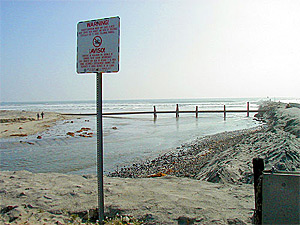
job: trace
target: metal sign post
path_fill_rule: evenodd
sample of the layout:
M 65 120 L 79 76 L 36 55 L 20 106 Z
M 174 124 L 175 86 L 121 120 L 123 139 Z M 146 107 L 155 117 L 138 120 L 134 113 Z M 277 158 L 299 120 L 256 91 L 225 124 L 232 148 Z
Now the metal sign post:
M 103 180 L 103 131 L 102 110 L 102 73 L 97 73 L 97 103 L 97 167 L 98 187 L 98 204 L 99 210 L 98 208 L 99 220 L 100 225 L 101 223 L 104 219 L 104 201 Z
M 96 73 L 97 78 L 97 166 L 98 188 L 98 203 L 99 223 L 103 225 L 104 217 L 104 202 L 103 179 L 103 131 L 102 108 L 102 74 L 104 73 L 119 72 L 119 67 L 120 21 L 120 17 L 111 17 L 102 19 L 87 21 L 82 21 L 77 24 L 77 73 Z

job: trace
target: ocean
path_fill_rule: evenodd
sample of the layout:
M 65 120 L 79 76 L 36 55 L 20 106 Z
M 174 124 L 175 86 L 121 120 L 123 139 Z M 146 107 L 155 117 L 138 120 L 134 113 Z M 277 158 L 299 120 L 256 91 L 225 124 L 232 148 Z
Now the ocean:
M 103 118 L 104 144 L 104 173 L 111 172 L 121 167 L 148 160 L 166 152 L 173 150 L 185 143 L 189 143 L 197 138 L 221 132 L 250 128 L 260 125 L 257 121 L 253 120 L 254 113 L 250 113 L 250 117 L 246 117 L 246 113 L 228 113 L 225 121 L 222 113 L 204 114 L 200 113 L 197 119 L 194 114 L 181 114 L 177 119 L 174 114 L 158 114 L 158 118 L 154 120 L 153 115 L 135 115 L 107 116 Z M 39 134 L 26 137 L 0 139 L 1 170 L 27 170 L 33 172 L 52 172 L 76 174 L 96 174 L 96 134 L 91 138 L 75 137 L 70 137 L 65 133 L 79 130 L 83 127 L 91 128 L 92 133 L 96 133 L 96 116 L 83 116 L 67 121 L 59 121 L 47 131 Z M 261 102 L 270 99 L 264 98 L 203 98 L 198 99 L 134 100 L 108 100 L 103 102 L 103 112 L 153 111 L 155 105 L 157 111 L 175 110 L 178 103 L 180 110 L 195 110 L 196 105 L 201 110 L 223 110 L 223 106 L 226 105 L 226 110 L 245 109 L 248 101 L 251 109 L 257 109 Z M 70 101 L 68 102 L 35 102 L 13 103 L 1 103 L 1 110 L 22 110 L 39 112 L 44 111 L 46 117 L 48 112 L 71 113 L 96 113 L 96 101 Z M 274 99 L 287 102 L 299 102 L 299 99 L 281 99 Z M 33 145 L 24 144 L 19 141 L 32 141 Z M 41 140 L 35 139 L 38 135 L 43 136 Z

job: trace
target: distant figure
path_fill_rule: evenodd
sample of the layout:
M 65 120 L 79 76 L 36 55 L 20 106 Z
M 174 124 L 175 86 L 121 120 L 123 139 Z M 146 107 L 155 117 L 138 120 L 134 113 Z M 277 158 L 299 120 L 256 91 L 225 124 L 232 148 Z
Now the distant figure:
M 38 112 L 37 114 L 37 119 L 38 121 L 40 116 Z
M 43 111 L 41 114 L 42 120 L 44 116 L 44 115 Z

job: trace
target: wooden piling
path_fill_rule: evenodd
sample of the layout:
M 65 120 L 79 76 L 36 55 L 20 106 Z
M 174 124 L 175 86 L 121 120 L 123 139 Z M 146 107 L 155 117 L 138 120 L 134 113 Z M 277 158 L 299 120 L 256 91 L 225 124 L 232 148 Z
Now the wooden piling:
M 254 180 L 254 184 L 255 202 L 254 223 L 255 224 L 262 224 L 262 182 L 262 176 L 264 168 L 264 163 L 263 159 L 259 158 L 253 158 L 253 164 Z
M 198 118 L 198 106 L 196 106 L 196 118 Z
M 249 117 L 249 102 L 247 102 L 247 117 Z
M 154 110 L 153 115 L 154 113 L 154 117 L 156 120 L 157 117 L 156 106 L 153 106 Z
M 180 117 L 179 116 L 179 104 L 176 104 L 176 118 Z
M 226 120 L 226 106 L 224 104 L 224 120 Z

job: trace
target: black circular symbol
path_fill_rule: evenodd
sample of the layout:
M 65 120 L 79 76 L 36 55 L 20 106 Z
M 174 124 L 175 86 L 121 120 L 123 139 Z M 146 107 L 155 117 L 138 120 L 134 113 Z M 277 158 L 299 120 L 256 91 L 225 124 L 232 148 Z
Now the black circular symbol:
M 99 36 L 95 36 L 93 39 L 93 43 L 94 47 L 98 48 L 99 47 L 101 46 L 102 42 L 102 38 Z

